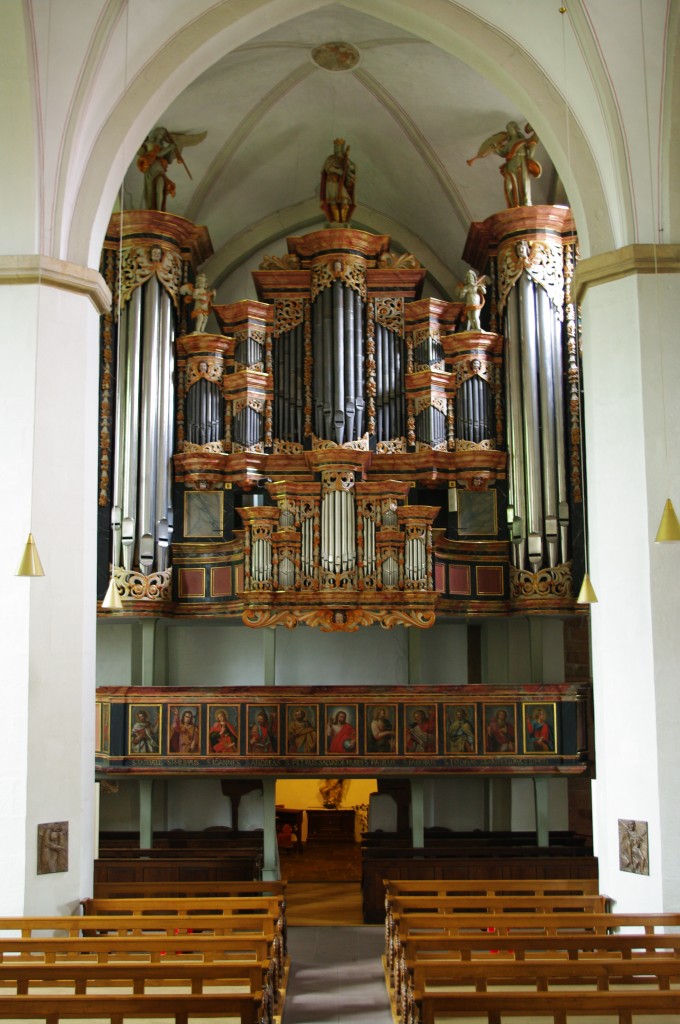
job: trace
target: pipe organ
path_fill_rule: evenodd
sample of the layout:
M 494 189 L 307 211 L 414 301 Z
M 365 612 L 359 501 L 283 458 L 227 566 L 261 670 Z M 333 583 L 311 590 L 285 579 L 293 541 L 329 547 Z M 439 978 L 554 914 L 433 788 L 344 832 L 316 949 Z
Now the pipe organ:
M 392 253 L 389 238 L 339 225 L 288 239 L 288 253 L 266 258 L 253 276 L 258 298 L 212 307 L 218 332 L 190 332 L 184 295 L 210 251 L 206 230 L 166 214 L 142 210 L 112 219 L 102 268 L 117 298 L 102 326 L 101 531 L 107 552 L 100 570 L 103 589 L 111 568 L 127 608 L 137 614 L 240 616 L 249 626 L 311 624 L 329 630 L 352 630 L 366 624 L 431 626 L 438 615 L 574 613 L 572 574 L 582 560 L 579 371 L 577 316 L 570 296 L 577 244 L 568 209 L 521 206 L 471 226 L 464 258 L 489 280 L 484 329 L 466 330 L 462 303 L 421 297 L 426 271 L 413 256 Z

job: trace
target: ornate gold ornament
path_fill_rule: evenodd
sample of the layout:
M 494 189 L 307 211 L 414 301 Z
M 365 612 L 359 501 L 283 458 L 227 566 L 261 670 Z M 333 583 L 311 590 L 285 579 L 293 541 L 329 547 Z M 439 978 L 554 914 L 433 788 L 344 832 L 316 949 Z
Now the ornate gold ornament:
M 487 439 L 477 442 L 461 439 L 455 439 L 454 445 L 454 449 L 458 451 L 489 450 L 497 450 L 495 442 L 491 439 Z
M 275 322 L 274 336 L 277 337 L 291 330 L 303 322 L 304 314 L 304 304 L 302 299 L 287 297 L 275 300 Z
M 298 455 L 303 453 L 303 444 L 296 442 L 292 442 L 278 439 L 274 439 L 272 446 L 274 454 L 279 454 Z
M 179 308 L 179 291 L 182 281 L 182 262 L 178 254 L 171 250 L 163 249 L 159 244 L 149 247 L 139 246 L 123 250 L 122 254 L 120 307 L 122 309 L 130 298 L 133 291 L 155 275 L 170 296 L 176 308 Z
M 404 336 L 404 302 L 403 297 L 386 297 L 375 299 L 375 321 L 385 328 L 400 336 Z
M 503 310 L 510 291 L 523 272 L 527 272 L 531 279 L 546 290 L 560 320 L 563 315 L 563 293 L 564 287 L 562 246 L 552 245 L 544 241 L 529 241 L 522 239 L 504 245 L 498 255 L 498 284 L 499 294 L 498 301 L 499 313 Z
M 125 600 L 150 601 L 169 601 L 172 597 L 172 567 L 160 572 L 152 573 L 147 576 L 137 571 L 127 571 L 121 567 L 113 567 L 112 574 L 116 585 L 122 592 L 121 596 Z
M 407 253 L 398 254 L 391 252 L 385 252 L 380 255 L 378 259 L 378 268 L 383 269 L 422 269 L 423 265 L 413 254 Z
M 200 379 L 204 379 L 212 383 L 221 383 L 224 368 L 224 364 L 221 356 L 212 356 L 198 355 L 189 357 L 187 361 L 184 385 L 186 389 L 185 394 L 190 390 L 191 386 L 195 384 Z
M 546 567 L 541 569 L 536 573 L 510 566 L 510 583 L 511 599 L 518 600 L 533 598 L 552 598 L 556 597 L 567 598 L 573 597 L 572 571 L 572 563 L 568 562 L 554 567 Z
M 376 454 L 404 454 L 407 450 L 407 445 L 406 438 L 395 438 L 385 441 L 378 441 L 376 445 Z
M 225 451 L 223 442 L 219 440 L 217 441 L 209 442 L 203 445 L 199 445 L 188 441 L 184 441 L 181 446 L 181 451 L 184 453 L 192 453 L 207 452 L 219 454 L 224 454 Z
M 298 255 L 294 254 L 285 254 L 280 256 L 266 255 L 260 263 L 259 270 L 296 270 L 300 269 L 300 259 Z
M 362 258 L 343 253 L 342 256 L 331 255 L 315 262 L 312 269 L 311 284 L 311 300 L 314 301 L 319 293 L 332 286 L 334 281 L 339 280 L 351 289 L 359 293 L 365 301 L 367 296 L 366 273 L 366 264 Z

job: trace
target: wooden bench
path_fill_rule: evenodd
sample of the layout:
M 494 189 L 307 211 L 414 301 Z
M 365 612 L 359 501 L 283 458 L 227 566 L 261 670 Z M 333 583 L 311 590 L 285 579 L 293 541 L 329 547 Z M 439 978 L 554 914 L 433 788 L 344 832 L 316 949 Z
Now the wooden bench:
M 362 875 L 363 915 L 365 923 L 382 923 L 384 916 L 385 878 L 391 881 L 420 880 L 468 880 L 472 883 L 482 880 L 497 879 L 499 883 L 516 879 L 532 887 L 544 880 L 555 879 L 598 880 L 598 861 L 588 849 L 576 847 L 570 850 L 564 847 L 533 848 L 526 846 L 499 848 L 493 846 L 481 847 L 477 852 L 461 849 L 457 852 L 450 844 L 433 848 L 398 848 L 362 846 Z
M 171 880 L 167 881 L 145 882 L 126 881 L 110 882 L 104 881 L 94 882 L 94 899 L 149 897 L 169 897 L 178 898 L 223 896 L 276 895 L 285 901 L 286 881 L 236 880 L 188 881 Z
M 492 917 L 521 913 L 549 914 L 608 913 L 608 901 L 604 896 L 575 894 L 565 895 L 507 895 L 469 896 L 460 894 L 450 895 L 431 895 L 427 894 L 400 896 L 388 894 L 386 900 L 385 933 L 387 956 L 394 939 L 394 933 L 397 923 L 416 915 L 422 915 L 430 913 L 470 916 L 483 914 Z
M 261 871 L 261 855 L 208 856 L 198 857 L 187 855 L 187 851 L 178 851 L 178 855 L 156 857 L 152 855 L 145 857 L 118 856 L 96 858 L 94 862 L 94 882 L 117 882 L 200 881 L 235 881 L 259 879 Z
M 72 961 L 102 963 L 126 962 L 147 963 L 191 962 L 216 963 L 234 961 L 271 961 L 272 935 L 237 934 L 219 935 L 205 933 L 176 935 L 145 934 L 141 935 L 117 935 L 109 933 L 92 936 L 56 936 L 8 937 L 0 935 L 0 968 L 4 963 L 52 964 Z
M 56 1024 L 63 1020 L 79 1019 L 88 1021 L 101 1020 L 116 1024 L 133 1019 L 168 1018 L 176 1024 L 196 1024 L 201 1021 L 223 1021 L 227 1018 L 236 1020 L 243 1024 L 259 1024 L 263 1020 L 268 1024 L 267 1011 L 263 1007 L 261 993 L 221 993 L 192 995 L 164 994 L 122 995 L 118 994 L 54 995 L 0 996 L 0 1019 L 22 1019 L 43 1020 L 48 1024 Z
M 613 986 L 623 986 L 627 994 L 632 986 L 668 992 L 672 984 L 676 986 L 676 997 L 680 1007 L 680 960 L 676 958 L 647 959 L 643 962 L 622 961 L 611 957 L 599 959 L 548 961 L 505 961 L 489 960 L 482 962 L 440 961 L 436 963 L 416 963 L 400 994 L 399 1006 L 403 1024 L 414 1024 L 421 1019 L 423 999 L 444 994 L 458 995 L 469 990 L 490 993 L 516 991 L 517 986 L 541 992 L 557 991 L 570 987 L 583 991 L 611 991 Z
M 596 878 L 532 879 L 448 879 L 444 878 L 430 879 L 398 879 L 388 878 L 383 880 L 386 896 L 432 895 L 439 897 L 458 895 L 471 896 L 509 895 L 521 896 L 564 895 L 599 895 L 599 883 Z
M 474 1015 L 488 1024 L 501 1024 L 512 1017 L 523 1019 L 530 1017 L 549 1018 L 556 1024 L 575 1024 L 579 1019 L 590 1022 L 594 1018 L 609 1018 L 608 1024 L 612 1019 L 622 1024 L 636 1024 L 651 1016 L 666 1015 L 667 1024 L 678 1024 L 679 993 L 671 991 L 644 991 L 632 990 L 624 993 L 607 991 L 531 992 L 471 993 L 428 993 L 423 997 L 419 1024 L 437 1024 L 438 1019 L 456 1020 Z

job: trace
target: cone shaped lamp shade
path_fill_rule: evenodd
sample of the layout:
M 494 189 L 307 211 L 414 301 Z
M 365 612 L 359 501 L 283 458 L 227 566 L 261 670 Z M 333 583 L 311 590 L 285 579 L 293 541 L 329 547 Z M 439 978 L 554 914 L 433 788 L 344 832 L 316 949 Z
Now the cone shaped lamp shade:
M 119 611 L 123 610 L 123 606 L 119 591 L 116 585 L 115 580 L 112 576 L 104 598 L 102 601 L 102 608 L 109 611 Z
M 586 571 L 584 576 L 581 588 L 577 599 L 577 603 L 582 604 L 590 604 L 597 603 L 598 599 L 592 586 L 589 575 Z
M 45 576 L 44 571 L 32 533 L 29 533 L 22 557 L 15 575 L 22 577 L 32 577 Z
M 671 500 L 667 498 L 664 508 L 657 533 L 655 539 L 656 542 L 675 542 L 680 541 L 680 525 Z

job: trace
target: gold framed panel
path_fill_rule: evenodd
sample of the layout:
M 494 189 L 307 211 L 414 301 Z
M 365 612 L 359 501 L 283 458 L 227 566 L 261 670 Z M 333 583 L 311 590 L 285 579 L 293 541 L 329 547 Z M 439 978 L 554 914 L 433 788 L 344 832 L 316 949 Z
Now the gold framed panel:
M 367 755 L 394 756 L 398 755 L 398 705 L 394 703 L 379 702 L 365 705 L 365 737 L 364 748 Z
M 224 503 L 223 490 L 189 490 L 184 492 L 184 536 L 194 538 L 222 539 L 224 530 Z
M 182 756 L 195 757 L 201 753 L 201 722 L 200 705 L 196 704 L 169 705 L 168 740 L 168 753 L 174 756 Z
M 472 703 L 444 704 L 444 754 L 451 756 L 464 756 L 476 754 L 478 745 L 476 704 Z
M 336 756 L 355 756 L 358 751 L 358 704 L 354 703 L 328 704 L 325 710 L 326 716 L 325 721 L 326 753 Z
M 159 756 L 162 731 L 162 721 L 163 705 L 159 703 L 136 703 L 129 706 L 128 750 L 130 757 L 155 757 Z
M 483 704 L 484 738 L 484 753 L 490 755 L 502 755 L 517 754 L 518 747 L 517 736 L 516 708 L 514 703 L 506 702 L 501 702 L 490 704 Z
M 293 703 L 284 705 L 285 711 L 286 733 L 286 752 L 297 757 L 314 756 L 319 756 L 319 703 Z
M 534 755 L 553 755 L 558 753 L 557 714 L 557 705 L 553 702 L 544 702 L 539 701 L 531 703 L 522 703 L 522 710 L 524 737 L 524 753 Z
M 246 710 L 247 734 L 247 755 L 253 757 L 267 757 L 279 753 L 279 703 L 275 704 L 248 704 Z
M 438 744 L 437 705 L 429 703 L 406 703 L 404 707 L 404 751 L 411 756 L 432 756 L 437 752 Z
M 239 756 L 241 752 L 240 747 L 240 704 L 208 704 L 208 715 L 207 752 L 212 756 Z

